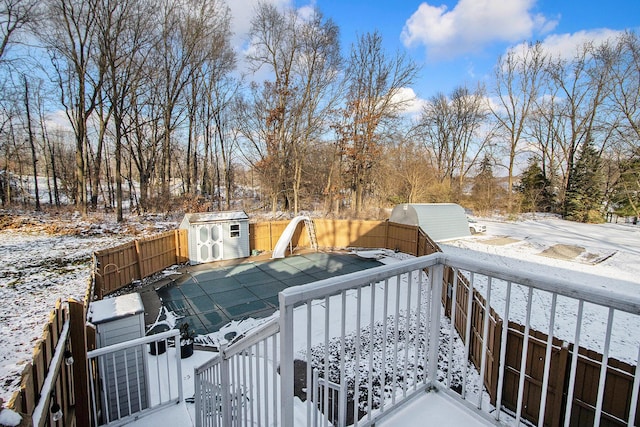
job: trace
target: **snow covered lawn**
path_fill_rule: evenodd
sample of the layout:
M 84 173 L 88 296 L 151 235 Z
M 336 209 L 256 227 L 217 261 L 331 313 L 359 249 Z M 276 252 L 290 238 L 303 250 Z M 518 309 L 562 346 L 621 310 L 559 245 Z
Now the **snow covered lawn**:
M 525 271 L 547 275 L 585 286 L 601 288 L 624 294 L 637 295 L 640 287 L 640 227 L 627 224 L 583 224 L 564 221 L 551 215 L 511 222 L 483 219 L 487 226 L 486 235 L 476 235 L 470 238 L 439 244 L 444 252 L 470 257 L 488 265 L 500 265 L 516 272 Z M 613 325 L 610 355 L 635 366 L 640 342 L 640 317 L 621 312 L 616 312 Z M 580 345 L 602 354 L 608 310 L 592 304 L 585 304 Z M 578 305 L 575 300 L 559 297 L 554 326 L 554 336 L 569 342 L 574 342 L 575 327 Z M 551 294 L 535 290 L 533 297 L 531 326 L 546 335 L 549 325 Z M 510 320 L 525 324 L 527 292 L 524 288 L 515 287 L 511 294 Z M 502 316 L 504 312 L 505 284 L 494 281 L 492 287 L 491 306 Z M 486 277 L 476 277 L 473 285 L 483 293 L 486 291 Z
M 94 251 L 112 247 L 132 240 L 137 237 L 176 228 L 176 223 L 150 220 L 120 224 L 107 220 L 100 223 L 83 221 L 80 217 L 72 217 L 67 220 L 53 219 L 44 216 L 24 219 L 24 226 L 15 226 L 20 220 L 15 218 L 12 227 L 0 230 L 0 396 L 6 403 L 19 386 L 20 376 L 25 364 L 31 360 L 35 343 L 41 336 L 50 312 L 59 298 L 65 301 L 70 298 L 83 299 L 90 279 L 91 256 Z

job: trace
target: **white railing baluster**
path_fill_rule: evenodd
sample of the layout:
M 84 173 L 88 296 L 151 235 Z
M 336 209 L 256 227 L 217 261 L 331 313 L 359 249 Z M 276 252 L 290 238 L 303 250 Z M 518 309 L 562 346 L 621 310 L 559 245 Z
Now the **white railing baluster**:
M 432 307 L 430 325 L 430 333 L 429 337 L 430 341 L 429 350 L 429 376 L 434 385 L 437 381 L 438 359 L 440 331 L 441 299 L 443 275 L 444 266 L 440 264 L 434 267 L 432 271 L 434 278 L 432 284 L 431 295 Z
M 579 350 L 583 312 L 584 302 L 583 300 L 579 300 L 576 318 L 576 326 L 574 340 L 572 359 L 570 370 L 569 385 L 567 393 L 567 403 L 565 413 L 565 419 L 564 426 L 569 427 L 570 423 L 573 400 L 573 396 L 575 388 L 575 381 L 577 368 L 577 364 L 579 356 Z
M 238 362 L 238 366 L 240 370 L 238 376 L 238 380 L 241 385 L 242 383 L 242 404 L 243 402 L 241 413 L 242 411 L 242 418 L 245 426 L 247 426 L 249 421 L 249 410 L 251 403 L 251 398 L 247 384 L 247 357 L 248 359 L 247 351 L 243 351 L 237 354 L 240 359 Z
M 423 368 L 424 384 L 427 385 L 434 381 L 429 375 L 428 365 L 429 351 L 429 328 L 431 316 L 432 296 L 431 287 L 432 289 L 434 278 L 434 267 L 430 266 L 428 269 L 428 279 L 426 285 L 426 298 L 424 312 L 424 320 L 423 345 L 424 349 L 423 358 Z
M 609 308 L 604 347 L 603 352 L 600 373 L 594 422 L 594 427 L 598 427 L 600 425 L 601 419 L 605 388 L 608 364 L 608 360 L 611 338 L 611 331 L 613 322 L 614 312 L 614 308 Z
M 462 388 L 461 395 L 462 399 L 466 399 L 466 393 L 467 375 L 469 356 L 471 341 L 471 328 L 473 309 L 474 272 L 472 271 L 470 274 L 467 299 L 467 308 L 465 330 L 465 336 L 464 361 L 462 377 Z
M 491 304 L 492 279 L 489 275 L 487 279 L 487 289 L 485 301 L 483 324 L 482 343 L 481 353 L 480 374 L 479 378 L 480 384 L 479 388 L 480 392 L 478 397 L 477 406 L 478 409 L 482 409 L 482 391 L 484 387 L 484 378 L 486 370 L 488 347 L 488 336 L 491 313 Z
M 316 406 L 319 399 L 319 379 L 318 370 L 314 368 L 313 371 L 313 377 L 312 398 L 314 402 L 314 406 Z M 319 412 L 317 407 L 313 414 L 313 426 L 316 427 L 319 425 L 318 420 Z
M 503 318 L 501 341 L 500 360 L 498 382 L 498 387 L 495 416 L 497 422 L 500 418 L 501 406 L 503 391 L 504 377 L 506 369 L 505 362 L 508 333 L 509 315 L 512 282 L 508 281 L 507 284 L 505 300 L 504 319 Z
M 419 385 L 418 377 L 419 355 L 422 340 L 421 329 L 421 318 L 422 296 L 422 274 L 419 270 L 417 274 L 417 279 L 416 281 L 417 293 L 415 315 L 415 330 L 414 351 L 414 355 L 413 359 L 414 363 L 414 384 L 413 388 L 415 392 Z
M 410 317 L 411 299 L 412 275 L 410 271 L 409 273 L 406 273 L 407 281 L 406 292 L 407 292 L 405 312 L 406 321 L 405 322 L 405 336 L 406 342 L 404 346 L 404 371 L 403 376 L 405 380 L 403 387 L 403 398 L 406 398 L 408 390 L 410 385 L 408 382 L 409 354 L 409 347 L 408 343 L 411 329 L 410 326 L 411 315 Z
M 393 367 L 392 371 L 393 385 L 394 390 L 392 392 L 392 405 L 395 405 L 396 401 L 396 391 L 398 386 L 397 379 L 398 354 L 399 322 L 399 317 L 400 289 L 400 285 L 401 277 L 398 275 L 395 277 L 396 281 L 395 307 L 394 322 L 394 346 Z
M 384 288 L 383 315 L 383 330 L 382 347 L 383 356 L 382 367 L 383 371 L 381 387 L 382 392 L 381 403 L 381 411 L 384 411 L 386 399 L 385 400 L 386 380 L 387 354 L 386 350 L 387 346 L 387 326 L 388 312 L 389 280 L 385 279 L 383 284 Z
M 268 400 L 269 396 L 268 371 L 268 357 L 267 344 L 266 340 L 262 340 L 263 348 L 263 376 L 262 374 L 263 380 L 264 397 L 263 399 L 264 405 L 263 403 L 264 410 L 265 424 L 268 425 L 269 419 L 269 407 Z M 255 345 L 258 347 L 261 345 L 259 343 Z
M 628 416 L 628 421 L 627 425 L 630 427 L 635 425 L 635 419 L 637 408 L 637 404 L 639 392 L 640 384 L 640 370 L 637 362 L 636 365 L 632 392 L 629 411 Z M 635 360 L 640 361 L 640 344 L 639 347 L 638 354 Z
M 341 321 L 340 344 L 340 368 L 339 379 L 342 389 L 346 390 L 345 355 L 345 346 L 346 324 L 346 290 L 341 291 Z M 339 416 L 341 425 L 346 425 L 347 412 L 346 401 L 346 391 L 343 399 L 346 403 L 340 407 Z
M 361 328 L 362 294 L 362 287 L 357 287 L 356 296 L 357 301 L 355 334 L 356 338 L 355 349 L 355 365 L 354 398 L 354 427 L 357 427 L 359 419 L 359 404 L 360 396 L 359 398 L 360 384 L 360 368 L 361 346 Z
M 526 369 L 528 350 L 530 327 L 531 312 L 533 291 L 533 287 L 528 287 L 528 292 L 526 314 L 525 328 L 523 336 L 523 341 L 521 357 L 521 361 L 519 375 L 519 380 L 516 415 L 516 426 L 520 421 L 523 405 L 524 388 L 526 373 Z
M 324 327 L 325 331 L 324 338 L 324 364 L 323 377 L 326 385 L 329 380 L 330 365 L 329 364 L 329 330 L 330 322 L 329 324 L 330 308 L 330 299 L 328 295 L 325 299 L 324 320 Z M 325 386 L 323 390 L 322 398 L 323 402 L 323 423 L 325 427 L 328 427 L 329 417 L 329 396 L 327 387 Z
M 375 312 L 375 304 L 376 284 L 371 282 L 370 288 L 371 292 L 370 303 L 370 321 L 369 344 L 369 354 L 368 367 L 369 365 L 368 380 L 367 405 L 368 409 L 367 420 L 370 421 L 372 417 L 373 388 L 373 368 L 374 364 L 373 362 L 374 346 Z
M 306 304 L 306 353 L 307 357 L 306 372 L 306 379 L 307 397 L 306 401 L 307 419 L 307 425 L 311 425 L 312 405 L 317 405 L 314 394 L 313 397 L 311 391 L 313 390 L 312 365 L 311 342 L 312 311 L 312 304 Z
M 550 371 L 554 332 L 555 317 L 557 298 L 557 294 L 552 294 L 552 301 L 550 315 L 547 344 L 546 342 L 545 360 L 541 398 L 541 403 L 538 418 L 538 425 L 541 427 L 544 425 L 545 412 L 546 408 L 547 396 L 549 381 L 549 371 Z
M 140 376 L 141 368 L 139 365 L 138 352 L 139 348 L 137 347 L 138 346 L 134 347 L 134 354 L 136 366 L 136 382 L 138 386 L 138 408 L 142 408 L 142 393 L 140 392 L 141 384 Z M 140 347 L 140 351 L 142 352 L 141 357 L 144 357 L 144 350 L 142 350 L 146 347 Z
M 127 357 L 127 350 L 124 350 L 123 353 L 124 368 L 126 389 L 126 402 L 128 411 L 127 415 L 132 415 L 131 397 L 131 393 L 129 379 L 129 369 Z
M 272 371 L 272 386 L 273 390 L 272 395 L 273 402 L 272 400 L 274 419 L 274 425 L 278 425 L 278 402 L 281 397 L 278 393 L 278 385 L 277 368 L 278 364 L 277 355 L 277 350 L 276 335 L 271 336 L 272 344 L 272 358 L 273 362 Z
M 453 347 L 455 328 L 456 314 L 457 310 L 456 308 L 457 290 L 459 269 L 453 269 L 454 278 L 453 278 L 451 306 L 451 312 L 449 334 L 449 339 L 447 369 L 447 387 L 451 388 L 452 384 L 453 358 Z
M 264 400 L 266 396 L 262 397 L 263 388 L 262 384 L 265 380 L 263 373 L 261 372 L 260 353 L 260 343 L 256 342 L 253 347 L 255 352 L 256 366 L 256 390 L 257 412 L 257 421 L 258 425 L 262 425 L 263 407 Z

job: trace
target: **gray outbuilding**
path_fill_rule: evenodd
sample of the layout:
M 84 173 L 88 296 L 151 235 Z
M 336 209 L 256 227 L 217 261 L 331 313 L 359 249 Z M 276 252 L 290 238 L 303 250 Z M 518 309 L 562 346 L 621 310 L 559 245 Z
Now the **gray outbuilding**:
M 221 211 L 219 212 L 195 213 L 186 214 L 180 224 L 179 229 L 188 229 L 188 251 L 190 264 L 195 264 L 248 257 L 250 252 L 249 243 L 249 220 L 247 214 L 243 211 Z
M 432 239 L 436 242 L 466 237 L 471 235 L 467 218 L 465 211 L 460 205 L 452 203 L 435 203 L 433 204 L 406 204 L 396 205 L 393 209 L 389 221 L 401 224 L 418 226 Z

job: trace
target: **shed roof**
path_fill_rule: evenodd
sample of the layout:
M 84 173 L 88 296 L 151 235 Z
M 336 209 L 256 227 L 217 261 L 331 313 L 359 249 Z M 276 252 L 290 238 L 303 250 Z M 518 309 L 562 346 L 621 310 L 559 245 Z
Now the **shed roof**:
M 110 298 L 106 298 L 98 301 L 94 301 L 90 303 L 88 318 L 95 325 L 115 320 L 144 312 L 144 307 L 140 293 L 131 293 Z
M 466 214 L 464 210 L 460 205 L 452 203 L 436 203 L 432 204 L 405 204 L 397 205 L 393 208 L 389 221 L 409 225 L 417 225 L 436 242 L 470 236 L 469 226 Z
M 180 228 L 185 228 L 188 224 L 201 223 L 205 223 L 221 221 L 227 221 L 248 220 L 248 215 L 243 211 L 221 211 L 217 212 L 191 213 L 187 213 L 180 224 Z

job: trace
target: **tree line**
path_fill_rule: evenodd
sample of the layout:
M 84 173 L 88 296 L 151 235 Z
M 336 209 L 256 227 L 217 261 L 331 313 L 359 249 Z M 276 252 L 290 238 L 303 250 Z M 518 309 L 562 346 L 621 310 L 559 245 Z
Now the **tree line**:
M 621 33 L 602 43 L 584 43 L 569 57 L 556 55 L 539 43 L 521 44 L 497 59 L 491 82 L 461 85 L 450 92 L 428 96 L 417 113 L 408 110 L 415 102 L 409 89 L 420 77 L 420 67 L 402 51 L 387 52 L 379 32 L 361 34 L 351 46 L 340 47 L 340 28 L 317 9 L 305 14 L 263 3 L 257 6 L 243 52 L 233 48 L 230 11 L 223 0 L 0 0 L 0 201 L 4 207 L 19 205 L 33 207 L 71 205 L 82 213 L 103 209 L 115 211 L 120 221 L 125 214 L 182 209 L 312 210 L 331 215 L 366 216 L 397 203 L 456 202 L 480 212 L 548 211 L 579 221 L 599 221 L 607 213 L 638 217 L 640 181 L 640 43 L 635 32 Z

